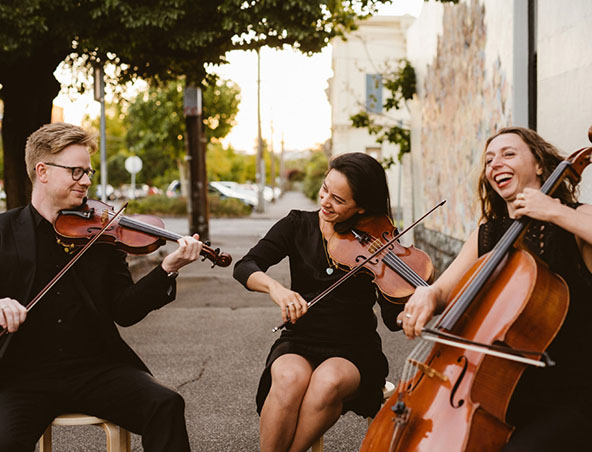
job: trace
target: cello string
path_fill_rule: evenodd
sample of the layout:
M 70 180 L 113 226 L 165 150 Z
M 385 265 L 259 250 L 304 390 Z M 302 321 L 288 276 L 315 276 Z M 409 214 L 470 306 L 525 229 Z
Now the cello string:
M 455 303 L 442 321 L 443 327 L 447 329 L 451 329 L 456 321 L 468 307 L 488 280 L 517 238 L 524 227 L 523 221 L 515 220 L 493 249 L 483 266 L 474 279 L 469 284 L 465 292 L 464 290 L 456 303 Z

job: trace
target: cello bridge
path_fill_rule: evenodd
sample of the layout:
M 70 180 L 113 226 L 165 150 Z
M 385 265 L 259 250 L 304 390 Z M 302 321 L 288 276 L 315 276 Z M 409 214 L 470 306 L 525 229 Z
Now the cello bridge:
M 448 377 L 442 373 L 437 371 L 436 370 L 421 362 L 410 358 L 408 360 L 411 364 L 415 366 L 427 376 L 430 378 L 434 378 L 434 377 L 438 378 L 446 383 L 448 381 Z

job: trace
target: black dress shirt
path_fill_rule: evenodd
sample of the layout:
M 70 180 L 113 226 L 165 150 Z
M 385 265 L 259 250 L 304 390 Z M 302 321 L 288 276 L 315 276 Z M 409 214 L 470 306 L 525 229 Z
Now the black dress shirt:
M 97 358 L 101 356 L 99 325 L 87 304 L 82 298 L 79 287 L 80 281 L 76 281 L 75 264 L 29 312 L 26 320 L 20 327 L 6 353 L 5 361 L 13 370 L 22 369 L 32 369 L 52 363 L 58 365 L 77 360 Z M 39 293 L 69 261 L 74 256 L 64 251 L 63 247 L 57 243 L 53 226 L 30 205 L 34 220 L 36 239 L 36 269 L 33 287 L 33 294 Z

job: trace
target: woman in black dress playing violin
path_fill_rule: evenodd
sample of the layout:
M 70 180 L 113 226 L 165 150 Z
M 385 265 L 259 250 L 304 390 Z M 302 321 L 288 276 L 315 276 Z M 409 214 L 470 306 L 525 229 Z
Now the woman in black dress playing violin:
M 516 428 L 503 451 L 515 451 L 590 450 L 587 432 L 591 421 L 590 408 L 592 397 L 588 374 L 582 370 L 582 356 L 590 342 L 587 325 L 592 313 L 592 206 L 575 202 L 575 188 L 566 179 L 551 198 L 538 190 L 562 159 L 557 150 L 533 131 L 518 127 L 501 129 L 487 141 L 479 184 L 482 213 L 479 227 L 471 234 L 458 256 L 433 285 L 418 288 L 399 315 L 405 334 L 410 338 L 418 337 L 431 317 L 443 310 L 453 288 L 479 257 L 492 249 L 515 218 L 528 217 L 533 220 L 525 236 L 524 242 L 529 250 L 548 264 L 551 270 L 563 277 L 569 287 L 570 301 L 568 314 L 558 334 L 547 350 L 557 366 L 541 369 L 528 367 L 513 393 L 506 420 Z
M 329 168 L 320 191 L 320 210 L 312 212 L 293 210 L 276 224 L 235 266 L 234 275 L 247 289 L 267 293 L 281 310 L 283 322 L 290 321 L 270 351 L 257 393 L 257 407 L 260 414 L 260 445 L 263 452 L 306 451 L 312 443 L 334 424 L 342 413 L 351 410 L 362 416 L 373 416 L 378 411 L 382 398 L 382 390 L 388 370 L 388 363 L 381 349 L 381 341 L 376 331 L 377 323 L 372 307 L 378 300 L 383 320 L 389 329 L 397 331 L 396 317 L 403 305 L 389 302 L 376 289 L 369 274 L 361 271 L 308 310 L 306 303 L 343 276 L 346 271 L 333 262 L 327 251 L 327 243 L 335 232 L 351 228 L 360 217 L 367 215 L 390 215 L 389 193 L 384 170 L 376 160 L 362 152 L 339 155 L 330 161 Z M 291 288 L 286 288 L 264 272 L 287 256 L 290 260 Z

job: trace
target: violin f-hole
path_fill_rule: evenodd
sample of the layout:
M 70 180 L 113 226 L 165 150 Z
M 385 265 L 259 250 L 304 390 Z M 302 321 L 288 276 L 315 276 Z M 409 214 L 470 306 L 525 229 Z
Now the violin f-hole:
M 358 255 L 355 259 L 355 260 L 357 263 L 365 260 L 367 257 L 363 255 Z M 379 262 L 380 261 L 376 258 L 370 260 L 366 263 L 373 265 L 377 265 Z
M 468 359 L 462 354 L 456 361 L 463 364 L 461 373 L 455 383 L 451 392 L 450 399 L 450 403 L 453 408 L 460 408 L 464 404 L 464 400 L 459 400 L 457 405 L 454 400 L 457 391 L 463 378 L 466 373 L 468 365 Z

